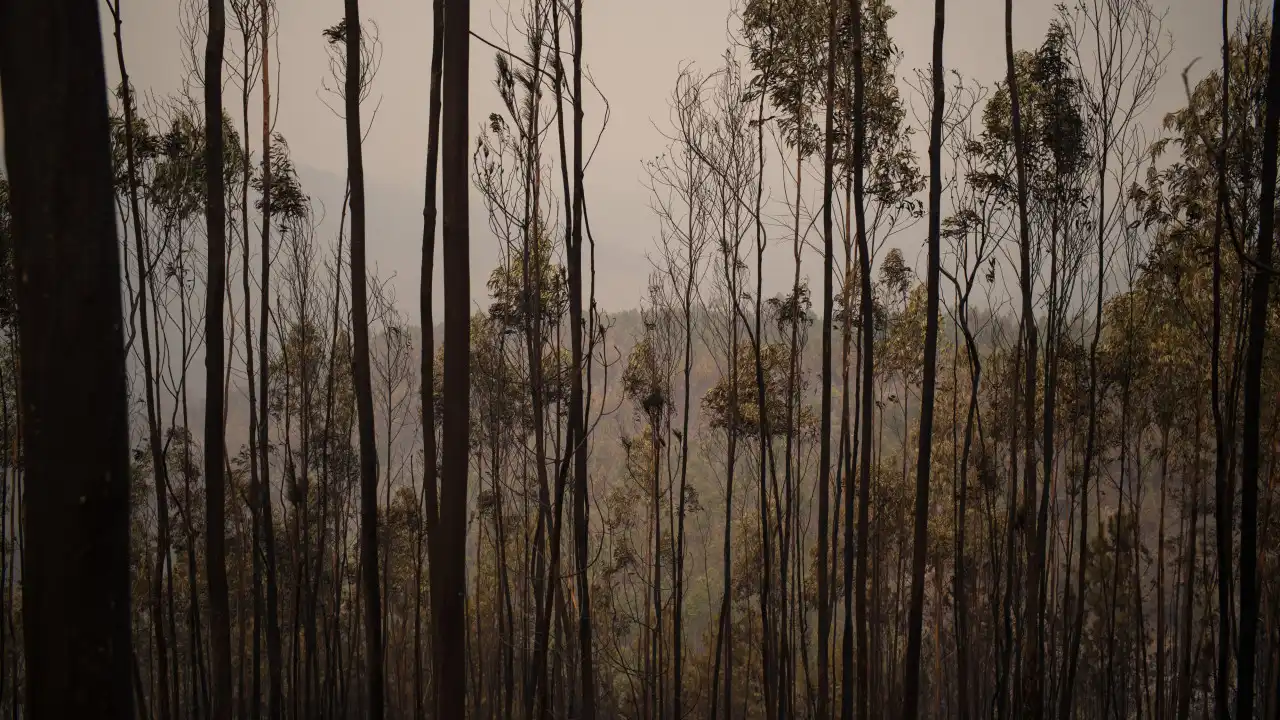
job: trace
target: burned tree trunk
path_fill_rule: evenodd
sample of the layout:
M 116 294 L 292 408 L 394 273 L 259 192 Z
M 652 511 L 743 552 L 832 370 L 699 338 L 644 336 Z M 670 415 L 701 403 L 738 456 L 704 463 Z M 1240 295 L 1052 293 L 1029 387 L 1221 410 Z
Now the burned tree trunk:
M 0 84 L 3 88 L 6 166 L 10 175 L 20 348 L 20 391 L 25 460 L 25 550 L 22 571 L 27 717 L 36 720 L 77 717 L 133 719 L 129 524 L 130 470 L 120 263 L 114 214 L 106 85 L 97 3 L 16 0 L 0 3 Z M 71 438 L 77 443 L 75 452 L 66 451 Z
M 210 615 L 210 646 L 213 675 L 212 720 L 230 720 L 232 707 L 232 685 L 229 602 L 226 564 L 223 393 L 224 340 L 223 319 L 226 279 L 226 216 L 223 165 L 222 71 L 225 35 L 225 9 L 223 0 L 210 0 L 204 87 L 206 135 L 205 155 L 207 258 L 205 337 L 206 363 L 206 403 L 204 425 L 204 470 L 206 485 L 206 557 Z
M 437 554 L 432 563 L 439 566 L 432 589 L 433 612 L 437 626 L 434 632 L 437 669 L 437 718 L 465 718 L 466 701 L 466 628 L 464 599 L 470 381 L 470 313 L 468 187 L 468 62 L 470 0 L 446 0 L 443 54 L 442 99 L 443 263 L 445 319 L 440 511 L 434 543 Z

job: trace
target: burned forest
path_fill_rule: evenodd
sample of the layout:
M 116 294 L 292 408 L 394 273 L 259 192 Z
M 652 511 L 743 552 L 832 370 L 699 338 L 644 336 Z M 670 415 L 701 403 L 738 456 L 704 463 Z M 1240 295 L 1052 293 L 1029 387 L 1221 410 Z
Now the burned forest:
M 1280 148 L 1280 10 L 1264 0 L 499 0 L 0 0 L 0 717 L 134 720 L 1280 720 L 1280 288 L 1276 287 L 1277 152 Z

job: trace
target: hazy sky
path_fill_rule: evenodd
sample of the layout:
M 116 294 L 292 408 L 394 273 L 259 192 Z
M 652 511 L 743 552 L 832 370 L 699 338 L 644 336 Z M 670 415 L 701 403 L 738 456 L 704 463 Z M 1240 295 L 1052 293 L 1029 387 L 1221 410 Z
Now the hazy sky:
M 656 233 L 640 160 L 660 154 L 665 143 L 656 127 L 667 123 L 666 100 L 681 63 L 692 62 L 710 72 L 726 47 L 732 0 L 585 0 L 585 56 L 590 72 L 611 104 L 609 125 L 587 176 L 592 225 L 598 244 L 601 306 L 610 310 L 637 306 L 650 268 L 645 256 Z M 368 191 L 370 259 L 384 276 L 394 274 L 400 307 L 416 320 L 431 31 L 431 0 L 362 0 L 361 16 L 378 24 L 384 53 L 373 93 L 364 110 L 366 120 L 377 103 L 376 119 L 363 149 Z M 272 91 L 279 110 L 276 129 L 288 139 L 306 189 L 327 207 L 326 234 L 335 234 L 345 165 L 343 125 L 324 104 L 321 83 L 329 73 L 322 30 L 340 20 L 344 9 L 340 0 L 278 0 L 280 27 L 272 62 L 281 64 Z M 136 88 L 161 94 L 178 90 L 183 72 L 178 0 L 123 0 L 124 36 L 128 67 Z M 1003 0 L 951 0 L 948 7 L 944 64 L 986 84 L 1003 75 Z M 1206 72 L 1218 53 L 1217 16 L 1220 5 L 1211 0 L 1172 0 L 1165 28 L 1173 36 L 1174 50 L 1149 123 L 1184 100 L 1180 72 L 1194 57 L 1204 57 L 1192 79 Z M 934 3 L 928 0 L 896 0 L 897 15 L 889 30 L 905 54 L 899 73 L 907 78 L 929 62 Z M 474 127 L 499 106 L 492 84 L 494 51 L 473 41 L 471 57 L 471 119 Z M 1015 11 L 1015 41 L 1021 48 L 1038 46 L 1055 5 L 1051 0 L 1017 0 Z M 472 202 L 474 294 L 479 297 L 496 253 L 478 202 Z M 503 45 L 506 0 L 472 0 L 472 29 Z M 118 79 L 109 25 L 104 24 L 108 74 L 113 85 Z M 587 101 L 587 133 L 593 137 L 601 120 L 601 103 Z M 924 226 L 900 239 L 909 260 L 917 255 Z M 229 83 L 227 103 L 238 116 L 238 89 Z M 259 127 L 260 100 L 254 96 L 250 126 Z M 228 42 L 234 44 L 235 30 L 228 28 Z M 254 151 L 261 134 L 254 131 Z

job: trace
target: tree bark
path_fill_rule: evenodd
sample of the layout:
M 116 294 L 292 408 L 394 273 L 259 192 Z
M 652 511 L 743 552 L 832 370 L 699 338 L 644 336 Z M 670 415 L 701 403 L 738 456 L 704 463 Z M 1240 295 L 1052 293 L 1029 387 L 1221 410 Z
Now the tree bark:
M 1020 523 L 1027 541 L 1028 561 L 1024 580 L 1027 601 L 1024 618 L 1028 624 L 1024 631 L 1022 681 L 1022 704 L 1032 719 L 1041 717 L 1043 679 L 1039 670 L 1040 647 L 1034 630 L 1039 613 L 1040 568 L 1043 562 L 1039 546 L 1034 540 L 1038 535 L 1032 513 L 1036 498 L 1035 423 L 1038 358 L 1036 322 L 1033 305 L 1033 278 L 1031 274 L 1026 156 L 1022 123 L 1020 90 L 1013 45 L 1013 0 L 1005 0 L 1005 35 L 1006 81 L 1009 94 L 1016 173 L 1021 299 L 1021 322 L 1024 344 L 1023 423 L 1024 427 L 1023 470 L 1024 492 Z M 1017 502 L 1015 493 L 1009 502 Z
M 443 424 L 440 511 L 436 543 L 439 555 L 437 583 L 433 585 L 432 599 L 438 624 L 434 636 L 439 644 L 437 718 L 464 718 L 466 705 L 466 673 L 465 658 L 466 630 L 464 598 L 470 380 L 470 304 L 468 190 L 468 57 L 470 0 L 446 0 L 443 51 L 442 99 L 443 263 L 445 312 Z
M 206 395 L 204 426 L 204 462 L 206 513 L 206 559 L 210 614 L 209 633 L 213 688 L 211 708 L 211 720 L 230 720 L 232 708 L 232 680 L 230 634 L 230 615 L 226 561 L 226 541 L 223 414 L 224 312 L 226 277 L 226 219 L 223 158 L 223 108 L 221 83 L 225 37 L 225 6 L 223 0 L 210 0 L 204 75 L 205 124 L 206 140 L 205 154 L 207 261 L 205 331 Z
M 924 596 L 924 579 L 927 555 L 927 531 L 936 377 L 939 308 L 942 122 L 945 111 L 945 79 L 943 69 L 943 44 L 945 25 L 945 0 L 936 0 L 933 45 L 932 80 L 933 98 L 930 133 L 929 228 L 929 245 L 927 279 L 927 313 L 917 466 L 914 541 L 912 568 L 913 575 L 909 614 L 904 687 L 904 720 L 914 720 L 918 717 L 920 661 Z
M 828 20 L 826 72 L 823 209 L 823 299 L 821 393 L 821 409 L 819 445 L 817 582 L 818 588 L 818 683 L 817 720 L 826 720 L 830 715 L 829 705 L 830 699 L 829 647 L 830 635 L 830 579 L 828 571 L 828 544 L 830 505 L 832 384 L 833 262 L 833 234 L 834 144 L 835 90 L 837 47 L 836 22 L 839 0 L 828 0 Z
M 345 89 L 344 93 L 348 172 L 351 214 L 350 229 L 350 259 L 354 350 L 353 367 L 359 443 L 360 483 L 360 534 L 361 577 L 365 601 L 364 616 L 366 650 L 367 716 L 372 720 L 381 720 L 384 715 L 384 660 L 378 560 L 378 465 L 374 424 L 368 329 L 368 297 L 367 293 L 365 199 L 360 110 L 361 88 L 361 28 L 359 14 L 359 0 L 345 0 Z
M 582 374 L 591 358 L 584 356 L 582 345 L 583 316 L 582 299 L 582 259 L 584 200 L 583 182 L 584 171 L 582 81 L 583 29 L 583 0 L 574 0 L 573 57 L 573 158 L 574 182 L 572 236 L 569 252 L 569 274 L 572 372 L 570 404 L 571 451 L 574 456 L 575 499 L 574 518 L 577 565 L 577 604 L 579 612 L 579 642 L 582 703 L 581 720 L 595 720 L 596 710 L 591 614 L 588 545 L 588 487 L 586 415 L 582 382 Z
M 428 139 L 424 210 L 423 254 L 420 281 L 420 307 L 422 342 L 420 370 L 422 426 L 424 445 L 423 489 L 428 566 L 428 578 L 433 589 L 437 583 L 438 558 L 435 546 L 435 531 L 439 518 L 438 478 L 434 389 L 435 369 L 434 359 L 435 351 L 433 295 L 437 215 L 437 202 L 441 109 L 441 81 L 443 66 L 444 0 L 433 0 L 433 26 L 429 97 Z M 435 653 L 439 643 L 433 632 L 439 627 L 436 603 L 432 602 L 430 623 L 433 681 L 431 686 L 433 697 L 440 685 L 438 673 L 441 664 Z M 420 664 L 415 664 L 415 719 L 423 718 Z M 415 613 L 415 638 L 418 634 L 419 613 Z M 420 658 L 420 653 L 415 649 L 415 658 Z
M 1239 674 L 1236 718 L 1254 717 L 1256 656 L 1259 606 L 1259 579 L 1257 546 L 1258 524 L 1258 486 L 1260 473 L 1262 378 L 1272 276 L 1272 248 L 1274 240 L 1277 169 L 1277 144 L 1280 133 L 1280 10 L 1273 5 L 1264 127 L 1259 228 L 1255 275 L 1250 292 L 1249 329 L 1244 385 L 1240 552 L 1240 633 L 1237 665 Z
M 860 466 L 857 530 L 857 553 L 854 584 L 856 593 L 855 618 L 858 720 L 870 720 L 870 656 L 868 624 L 868 576 L 869 508 L 873 458 L 872 445 L 872 427 L 875 405 L 874 380 L 874 300 L 871 275 L 871 252 L 866 228 L 863 166 L 865 159 L 865 73 L 861 39 L 862 0 L 850 0 L 854 7 L 855 36 L 858 40 L 855 51 L 854 144 L 854 208 L 859 255 L 861 288 L 860 307 L 861 351 L 862 358 L 859 438 Z
M 130 496 L 129 447 L 120 263 L 114 209 L 105 72 L 97 4 L 87 1 L 54 3 L 8 0 L 0 4 L 0 85 L 3 89 L 6 165 L 10 180 L 20 342 L 20 392 L 25 468 L 25 550 L 22 571 L 27 717 L 36 720 L 85 717 L 125 720 L 134 718 L 130 584 Z M 67 452 L 68 439 L 75 439 L 75 452 Z
M 260 483 L 256 489 L 264 551 L 266 583 L 266 635 L 268 670 L 268 720 L 282 720 L 282 657 L 278 613 L 279 609 L 274 517 L 272 502 L 270 463 L 269 367 L 270 363 L 269 328 L 270 324 L 271 212 L 272 169 L 271 158 L 271 100 L 269 63 L 271 0 L 260 0 L 261 16 L 263 121 L 263 134 L 261 283 L 259 335 L 259 381 L 257 421 Z

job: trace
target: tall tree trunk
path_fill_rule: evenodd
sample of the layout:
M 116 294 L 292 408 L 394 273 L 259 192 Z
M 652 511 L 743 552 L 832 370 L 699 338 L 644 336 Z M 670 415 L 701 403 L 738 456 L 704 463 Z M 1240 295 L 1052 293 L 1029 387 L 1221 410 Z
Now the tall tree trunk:
M 266 630 L 268 673 L 268 720 L 281 720 L 282 686 L 282 658 L 278 611 L 278 595 L 275 532 L 270 474 L 269 405 L 269 331 L 271 311 L 270 285 L 272 196 L 270 67 L 269 63 L 271 0 L 260 0 L 261 21 L 263 105 L 262 238 L 260 284 L 261 288 L 259 334 L 259 380 L 257 421 L 260 481 L 258 488 L 259 521 L 262 531 L 266 577 Z
M 384 657 L 378 563 L 378 510 L 377 505 L 378 465 L 374 424 L 368 329 L 369 325 L 366 264 L 365 201 L 360 109 L 362 75 L 359 0 L 345 0 L 345 110 L 348 174 L 350 184 L 351 230 L 350 259 L 354 350 L 353 369 L 359 442 L 360 484 L 360 549 L 364 598 L 368 719 L 382 720 L 384 713 Z
M 653 576 L 651 599 L 653 606 L 653 619 L 651 647 L 651 677 L 654 717 L 658 720 L 663 720 L 665 715 L 665 699 L 663 691 L 662 654 L 663 639 L 662 624 L 663 611 L 662 594 L 662 568 L 661 564 L 662 542 L 660 503 L 661 497 L 661 423 L 659 412 L 650 414 L 650 430 L 653 455 L 653 471 L 651 488 L 652 520 L 652 560 L 651 564 Z
M 1273 4 L 1264 130 L 1259 228 L 1255 276 L 1251 287 L 1248 344 L 1245 369 L 1242 464 L 1240 554 L 1240 633 L 1237 664 L 1239 676 L 1236 717 L 1243 719 L 1254 717 L 1255 678 L 1259 604 L 1257 537 L 1258 529 L 1258 485 L 1260 472 L 1262 377 L 1272 275 L 1272 247 L 1274 240 L 1277 169 L 1277 143 L 1280 132 L 1280 11 Z
M 861 369 L 859 406 L 861 417 L 858 422 L 860 435 L 858 440 L 860 475 L 858 482 L 857 553 L 853 584 L 856 633 L 857 719 L 867 720 L 871 717 L 869 695 L 870 663 L 867 602 L 870 482 L 872 469 L 872 427 L 874 408 L 874 312 L 871 273 L 871 253 L 866 225 L 864 176 L 865 152 L 865 60 L 862 25 L 863 15 L 862 0 L 850 0 L 854 40 L 853 155 L 853 208 L 858 248 L 860 289 L 860 345 Z M 851 719 L 852 690 L 845 688 L 842 719 Z M 844 680 L 846 686 L 851 685 L 849 645 L 846 640 L 844 651 L 845 665 Z M 845 590 L 849 593 L 848 560 L 846 556 Z M 846 555 L 850 549 L 850 540 L 846 538 Z M 845 506 L 852 511 L 852 497 Z M 851 516 L 845 520 L 848 525 L 853 522 Z
M 582 84 L 583 26 L 583 0 L 574 0 L 573 56 L 573 155 L 574 187 L 571 243 L 569 249 L 569 276 L 572 373 L 571 377 L 570 416 L 571 451 L 574 457 L 574 518 L 577 565 L 577 595 L 582 706 L 582 720 L 595 720 L 596 708 L 592 635 L 588 546 L 588 498 L 586 413 L 581 375 L 590 359 L 584 356 L 582 345 L 583 324 L 581 255 L 583 238 L 584 193 L 583 189 L 584 169 Z
M 226 543 L 223 406 L 224 326 L 224 307 L 226 283 L 226 215 L 224 190 L 222 72 L 225 37 L 225 9 L 223 0 L 210 0 L 204 75 L 205 124 L 206 140 L 205 154 L 207 257 L 205 332 L 206 394 L 204 429 L 204 461 L 206 516 L 206 559 L 210 614 L 210 644 L 213 688 L 211 720 L 230 720 L 232 708 L 232 683 L 229 598 L 226 565 Z
M 693 304 L 696 263 L 695 233 L 695 196 L 692 158 L 688 158 L 689 166 L 689 212 L 686 236 L 688 256 L 687 274 L 681 306 L 683 317 L 683 394 L 681 412 L 680 457 L 676 538 L 676 551 L 674 561 L 673 657 L 673 720 L 683 720 L 683 645 L 685 530 L 691 397 L 691 385 L 693 366 Z
M 22 573 L 27 717 L 36 720 L 79 717 L 131 720 L 135 714 L 130 674 L 132 650 L 130 586 L 130 486 L 126 370 L 121 301 L 121 271 L 114 213 L 106 84 L 97 4 L 90 1 L 54 3 L 15 0 L 0 4 L 0 84 L 3 94 L 6 166 L 10 181 L 18 318 L 26 519 Z M 69 438 L 76 442 L 75 452 L 66 452 Z
M 420 371 L 422 426 L 424 449 L 423 491 L 429 580 L 435 588 L 438 566 L 434 536 L 439 517 L 435 402 L 434 398 L 435 372 L 434 356 L 435 352 L 433 294 L 437 218 L 437 202 L 441 109 L 441 81 L 443 66 L 444 0 L 433 0 L 432 54 L 430 72 L 428 135 L 424 208 L 424 225 L 419 299 L 422 342 Z M 415 646 L 415 720 L 423 719 L 420 657 L 420 652 Z M 430 608 L 432 620 L 429 624 L 432 653 L 439 644 L 433 633 L 439 626 L 436 613 L 438 604 L 432 602 Z M 436 693 L 439 686 L 438 671 L 441 665 L 433 654 L 431 693 Z M 420 613 L 415 613 L 415 643 L 419 633 L 418 626 Z
M 869 645 L 867 596 L 868 574 L 869 510 L 873 455 L 872 450 L 872 425 L 875 405 L 874 382 L 874 310 L 871 274 L 871 254 L 865 217 L 863 165 L 865 161 L 865 74 L 861 27 L 862 13 L 861 0 L 851 0 L 857 41 L 855 56 L 854 140 L 854 208 L 859 255 L 861 288 L 860 319 L 862 364 L 861 369 L 861 409 L 859 449 L 860 453 L 860 468 L 857 529 L 857 553 L 854 584 L 856 589 L 857 701 L 857 720 L 870 720 L 870 670 L 871 658 Z
M 856 477 L 854 456 L 857 446 L 853 436 L 854 418 L 851 411 L 850 366 L 854 327 L 852 300 L 855 274 L 853 252 L 854 179 L 855 167 L 861 164 L 862 150 L 856 146 L 858 129 L 862 120 L 858 114 L 865 84 L 862 51 L 861 0 L 850 0 L 849 8 L 853 38 L 853 79 L 851 96 L 847 94 L 849 121 L 854 132 L 846 138 L 847 163 L 845 182 L 845 223 L 843 240 L 845 263 L 842 316 L 842 399 L 839 461 L 845 481 L 837 484 L 836 512 L 839 517 L 841 503 L 840 496 L 843 486 L 844 536 L 842 547 L 842 585 L 844 604 L 841 649 L 841 719 L 853 720 L 854 662 L 853 634 L 854 596 L 853 592 L 855 487 Z M 835 538 L 841 533 L 838 520 L 832 529 L 832 547 L 834 556 Z M 860 348 L 853 367 L 855 373 L 862 362 Z M 834 557 L 829 571 L 835 576 Z M 861 201 L 861 187 L 855 200 Z
M 1102 331 L 1106 270 L 1106 179 L 1108 168 L 1109 144 L 1104 142 L 1098 160 L 1098 175 L 1099 179 L 1097 223 L 1094 229 L 1097 234 L 1097 268 L 1092 338 L 1088 354 L 1088 385 L 1087 424 L 1084 454 L 1081 467 L 1079 552 L 1077 582 L 1078 593 L 1067 661 L 1067 671 L 1059 702 L 1059 720 L 1069 720 L 1073 712 L 1080 650 L 1085 628 L 1084 622 L 1087 613 L 1086 578 L 1089 559 L 1088 524 L 1088 502 L 1089 484 L 1096 460 L 1100 400 L 1098 354 Z
M 943 45 L 945 21 L 945 0 L 936 0 L 933 45 L 932 80 L 933 97 L 930 136 L 929 225 L 929 245 L 927 279 L 927 312 L 916 485 L 914 542 L 912 566 L 913 577 L 909 612 L 906 669 L 904 684 L 904 720 L 915 720 L 918 716 L 924 587 L 927 553 L 927 531 L 936 377 L 939 304 L 942 124 L 945 111 L 945 94 L 943 64 Z
M 163 619 L 164 569 L 169 547 L 169 520 L 167 482 L 167 470 L 161 438 L 159 411 L 156 406 L 150 320 L 147 299 L 149 261 L 145 250 L 134 132 L 135 126 L 134 98 L 125 62 L 120 4 L 118 0 L 107 5 L 113 16 L 115 46 L 123 93 L 122 100 L 125 125 L 125 144 L 130 212 L 134 237 L 135 257 L 138 269 L 140 329 L 143 356 L 145 409 L 156 502 L 157 524 L 156 550 L 150 589 L 150 617 L 156 649 L 155 667 L 159 668 L 160 679 L 156 683 L 158 702 L 156 720 L 170 720 L 170 686 L 164 672 L 168 665 L 168 648 Z
M 1016 171 L 1018 216 L 1021 299 L 1021 323 L 1024 346 L 1023 423 L 1024 427 L 1023 470 L 1024 491 L 1021 524 L 1028 549 L 1028 561 L 1024 580 L 1027 603 L 1024 617 L 1028 625 L 1022 631 L 1024 639 L 1022 651 L 1024 666 L 1021 670 L 1024 687 L 1018 689 L 1022 694 L 1022 705 L 1033 720 L 1042 716 L 1042 695 L 1043 681 L 1039 666 L 1039 649 L 1031 644 L 1038 641 L 1033 629 L 1039 616 L 1039 579 L 1042 557 L 1031 539 L 1038 536 L 1032 514 L 1036 494 L 1035 421 L 1038 358 L 1036 322 L 1033 305 L 1033 278 L 1031 274 L 1030 247 L 1031 240 L 1028 213 L 1028 191 L 1019 81 L 1016 68 L 1013 44 L 1013 0 L 1005 0 L 1005 37 L 1006 79 L 1009 95 Z M 1016 493 L 1009 500 L 1016 504 Z
M 1217 192 L 1213 233 L 1212 270 L 1211 396 L 1215 440 L 1215 520 L 1218 579 L 1217 585 L 1218 619 L 1216 670 L 1214 677 L 1214 705 L 1216 720 L 1230 720 L 1231 621 L 1232 609 L 1231 589 L 1234 500 L 1228 468 L 1230 448 L 1234 443 L 1224 418 L 1221 382 L 1222 350 L 1222 246 L 1224 215 L 1228 210 L 1226 167 L 1231 120 L 1229 109 L 1230 69 L 1230 50 L 1227 26 L 1227 2 L 1223 0 L 1222 29 L 1223 37 L 1221 115 L 1222 136 L 1217 154 Z
M 1162 419 L 1160 453 L 1160 496 L 1156 567 L 1157 571 L 1156 589 L 1157 593 L 1156 665 L 1155 700 L 1154 711 L 1156 720 L 1163 720 L 1167 715 L 1165 709 L 1167 705 L 1166 679 L 1167 675 L 1167 630 L 1165 549 L 1166 539 L 1166 507 L 1169 455 L 1169 422 Z
M 443 268 L 445 309 L 443 427 L 442 466 L 439 521 L 436 532 L 439 572 L 432 590 L 433 613 L 438 624 L 432 636 L 439 642 L 435 657 L 441 665 L 438 670 L 437 718 L 465 718 L 466 699 L 466 671 L 465 660 L 466 628 L 464 598 L 466 525 L 470 380 L 470 289 L 467 155 L 468 151 L 468 66 L 470 0 L 446 0 L 443 45 L 442 114 L 443 248 Z
M 257 444 L 258 423 L 253 353 L 252 310 L 250 275 L 249 189 L 251 182 L 251 156 L 249 148 L 249 100 L 251 84 L 250 46 L 255 41 L 250 16 L 256 11 L 248 2 L 241 6 L 233 5 L 241 29 L 244 48 L 243 83 L 241 98 L 242 124 L 244 145 L 241 155 L 241 176 L 242 282 L 246 384 L 248 395 L 248 443 L 249 493 L 247 502 L 251 515 L 250 543 L 244 551 L 251 557 L 252 579 L 252 619 L 253 635 L 250 659 L 241 658 L 242 675 L 252 674 L 248 691 L 242 688 L 240 706 L 249 708 L 248 717 L 257 720 L 260 716 L 260 684 L 261 680 L 260 657 L 262 598 L 260 559 L 260 509 L 257 497 L 259 478 Z
M 830 505 L 832 381 L 833 265 L 833 218 L 835 115 L 835 90 L 837 47 L 836 23 L 839 0 L 828 0 L 828 24 L 825 101 L 826 105 L 824 150 L 823 223 L 824 242 L 823 259 L 823 295 L 821 403 L 818 496 L 817 582 L 818 588 L 818 682 L 817 719 L 822 720 L 829 718 L 830 687 L 829 652 L 831 606 L 829 601 L 828 544 Z
M 570 412 L 564 447 L 558 464 L 549 523 L 550 533 L 546 545 L 549 558 L 546 572 L 535 566 L 535 588 L 538 593 L 535 603 L 534 657 L 532 664 L 532 698 L 528 699 L 529 717 L 542 719 L 552 712 L 547 673 L 547 659 L 554 600 L 559 589 L 558 578 L 562 551 L 563 499 L 568 477 L 574 458 L 575 435 L 574 414 Z M 563 198 L 566 218 L 572 218 L 574 194 L 565 132 L 564 109 L 565 76 L 561 48 L 560 3 L 551 3 L 552 21 L 553 54 L 556 69 L 553 83 Z M 556 439 L 560 437 L 561 400 L 556 399 Z M 561 337 L 557 328 L 552 351 L 562 353 Z M 541 421 L 535 414 L 535 448 L 542 437 L 537 428 Z M 540 357 L 541 349 L 535 342 L 530 352 Z M 547 521 L 539 517 L 539 531 L 548 526 Z M 540 391 L 540 374 L 534 386 L 534 394 Z M 566 243 L 572 244 L 571 227 Z M 540 363 L 533 366 L 540 373 Z M 579 372 L 582 368 L 574 367 L 573 372 Z M 539 579 L 544 587 L 536 587 Z M 569 291 L 573 296 L 572 282 Z
M 536 634 L 541 616 L 546 574 L 546 538 L 551 502 L 546 441 L 546 401 L 543 389 L 544 311 L 541 301 L 546 248 L 542 244 L 541 218 L 539 202 L 539 137 L 536 132 L 526 131 L 525 182 L 523 202 L 522 255 L 522 290 L 529 309 L 525 315 L 524 340 L 530 380 L 529 387 L 534 448 L 533 460 L 537 482 L 537 503 L 536 524 L 530 553 L 533 579 L 530 584 L 534 600 L 535 633 L 534 656 L 538 659 L 547 640 L 544 632 Z M 541 66 L 543 14 L 541 0 L 536 0 L 533 10 L 535 31 L 532 42 L 535 76 Z M 535 686 L 534 675 L 536 663 L 529 663 L 526 646 L 523 699 L 525 717 L 532 717 Z M 562 65 L 557 61 L 554 85 L 557 107 L 556 120 L 563 164 Z M 540 113 L 540 97 L 535 93 L 529 93 L 529 128 L 537 127 Z M 571 214 L 568 193 L 568 168 L 561 167 L 565 185 L 566 218 Z M 556 20 L 555 48 L 559 58 L 558 10 L 552 10 Z

